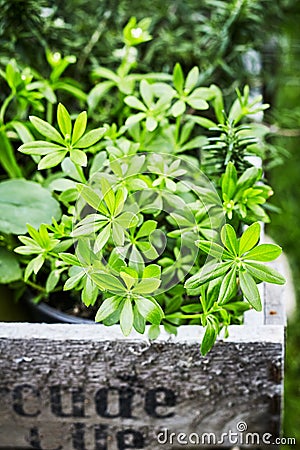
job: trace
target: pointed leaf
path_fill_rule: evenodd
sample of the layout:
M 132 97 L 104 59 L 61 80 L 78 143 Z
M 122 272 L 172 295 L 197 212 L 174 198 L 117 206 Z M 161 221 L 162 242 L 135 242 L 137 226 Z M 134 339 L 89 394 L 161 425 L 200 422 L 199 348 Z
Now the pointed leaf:
M 144 222 L 138 232 L 136 236 L 136 239 L 139 239 L 143 237 L 147 237 L 155 230 L 157 226 L 157 222 L 153 220 L 149 220 L 145 222 Z
M 134 109 L 137 109 L 141 111 L 146 112 L 147 110 L 146 106 L 136 97 L 134 96 L 127 96 L 124 100 L 125 103 L 129 106 Z
M 262 310 L 262 306 L 259 292 L 256 284 L 254 280 L 248 271 L 240 271 L 239 273 L 239 277 L 241 289 L 245 297 L 255 310 L 260 311 Z
M 153 294 L 159 287 L 161 283 L 161 279 L 151 278 L 143 278 L 132 290 L 132 292 L 139 294 Z
M 90 274 L 92 279 L 98 287 L 99 287 L 101 291 L 106 291 L 121 295 L 124 295 L 126 292 L 126 288 L 122 282 L 116 277 L 112 275 L 102 271 L 97 271 L 99 272 L 93 272 Z
M 236 256 L 238 253 L 238 242 L 234 228 L 231 225 L 227 224 L 222 227 L 221 234 L 221 238 L 222 242 L 232 254 Z
M 225 193 L 230 201 L 233 197 L 236 189 L 237 177 L 237 172 L 235 167 L 233 163 L 229 162 L 222 180 L 222 189 L 223 198 L 224 200 L 224 195 Z
M 275 244 L 261 244 L 257 246 L 256 246 L 245 255 L 245 259 L 248 260 L 254 260 L 258 261 L 267 262 L 275 260 L 282 252 L 282 251 L 281 247 Z
M 218 300 L 221 304 L 226 302 L 231 296 L 234 292 L 236 288 L 237 284 L 236 275 L 236 267 L 234 267 L 224 276 L 220 289 L 219 293 Z
M 233 257 L 224 247 L 211 241 L 203 240 L 199 240 L 197 241 L 196 242 L 197 246 L 204 252 L 216 259 L 223 259 L 227 258 L 228 259 L 232 259 Z
M 72 124 L 70 116 L 67 110 L 63 104 L 59 103 L 57 110 L 57 119 L 59 127 L 61 131 L 65 138 L 70 138 L 71 136 L 72 128 Z
M 84 289 L 83 289 L 81 298 L 83 302 L 86 306 L 89 306 L 94 305 L 97 299 L 98 295 L 98 289 L 94 283 L 88 275 L 85 279 Z
M 205 356 L 212 348 L 216 340 L 218 332 L 215 322 L 208 320 L 207 323 L 205 333 L 203 337 L 200 349 L 202 356 Z
M 98 235 L 95 242 L 94 247 L 94 252 L 97 253 L 105 246 L 110 237 L 111 233 L 111 223 L 107 224 Z
M 216 264 L 210 264 L 204 265 L 201 271 L 194 275 L 186 281 L 184 287 L 189 290 L 197 288 L 203 284 L 214 279 L 216 279 L 224 275 L 228 271 L 232 264 L 231 262 L 224 262 Z
M 95 321 L 98 322 L 102 321 L 112 314 L 117 310 L 122 299 L 118 296 L 114 296 L 107 298 L 101 305 L 99 309 L 96 314 Z
M 197 66 L 194 66 L 190 71 L 187 76 L 185 84 L 185 89 L 188 93 L 193 89 L 194 89 L 198 82 L 199 76 L 199 70 Z
M 180 93 L 183 91 L 184 79 L 184 77 L 182 69 L 179 63 L 176 63 L 173 73 L 173 83 L 176 90 Z
M 57 144 L 52 143 L 45 141 L 35 141 L 33 142 L 29 142 L 24 144 L 18 148 L 18 152 L 19 151 L 25 154 L 34 155 L 45 155 L 52 152 L 60 150 L 64 150 L 65 148 L 60 146 Z
M 247 228 L 243 234 L 240 239 L 239 246 L 239 255 L 241 256 L 246 252 L 253 248 L 257 243 L 260 237 L 260 224 L 257 222 L 251 225 Z
M 102 127 L 92 130 L 85 134 L 74 144 L 76 148 L 87 148 L 93 145 L 99 141 L 103 136 L 106 132 L 106 128 L 105 127 Z
M 80 194 L 83 198 L 90 206 L 96 210 L 98 210 L 102 200 L 101 198 L 93 189 L 86 185 L 82 184 L 77 184 L 77 188 Z
M 38 165 L 38 169 L 41 170 L 51 168 L 56 166 L 62 162 L 67 153 L 67 149 L 66 151 L 55 151 L 51 153 L 48 154 L 41 159 Z
M 31 116 L 29 117 L 31 122 L 40 134 L 53 141 L 64 145 L 64 141 L 62 137 L 58 131 L 52 126 L 47 122 L 35 116 Z
M 126 299 L 123 306 L 120 317 L 120 326 L 122 331 L 125 336 L 129 335 L 132 329 L 133 325 L 133 311 L 131 299 L 127 298 Z
M 153 299 L 151 300 L 147 298 L 141 296 L 137 296 L 135 299 L 135 304 L 138 311 L 146 320 L 153 324 L 159 325 L 164 317 L 164 314 L 159 304 Z
M 268 266 L 262 264 L 251 262 L 246 262 L 245 264 L 248 271 L 252 276 L 262 281 L 268 282 L 270 283 L 282 285 L 285 284 L 286 280 L 285 279 L 279 272 L 272 268 Z
M 84 111 L 80 113 L 76 119 L 73 130 L 72 139 L 72 145 L 76 144 L 78 140 L 82 137 L 86 129 L 87 123 L 87 115 L 86 111 Z
M 84 151 L 76 149 L 71 149 L 70 153 L 70 157 L 71 161 L 80 166 L 86 167 L 87 165 L 87 156 Z
M 146 106 L 150 109 L 153 101 L 153 93 L 151 87 L 151 86 L 146 80 L 142 80 L 140 83 L 140 92 L 144 102 Z

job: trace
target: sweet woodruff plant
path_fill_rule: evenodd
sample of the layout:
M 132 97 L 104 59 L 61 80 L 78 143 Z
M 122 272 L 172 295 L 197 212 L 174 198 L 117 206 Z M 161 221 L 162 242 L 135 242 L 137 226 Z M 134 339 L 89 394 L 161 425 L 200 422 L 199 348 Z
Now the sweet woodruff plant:
M 72 94 L 82 101 L 86 100 L 91 121 L 85 111 L 75 115 L 61 103 L 54 107 L 49 94 L 55 88 L 48 83 L 48 109 L 30 117 L 29 123 L 19 120 L 5 123 L 5 112 L 10 100 L 3 106 L 1 117 L 6 130 L 13 129 L 23 143 L 18 149 L 30 166 L 28 179 L 14 177 L 0 183 L 0 190 L 3 213 L 0 223 L 3 245 L 0 249 L 0 257 L 5 258 L 11 274 L 10 281 L 29 287 L 36 301 L 57 299 L 58 304 L 64 302 L 61 291 L 70 291 L 70 297 L 95 312 L 95 320 L 107 326 L 119 323 L 126 337 L 133 329 L 143 334 L 148 323 L 149 338 L 156 339 L 162 325 L 168 333 L 175 334 L 179 325 L 192 324 L 204 327 L 205 331 L 201 346 L 202 355 L 210 350 L 221 330 L 243 322 L 243 313 L 251 307 L 260 312 L 262 305 L 257 285 L 262 282 L 284 284 L 284 278 L 265 263 L 276 259 L 282 251 L 278 245 L 261 243 L 261 223 L 270 221 L 266 202 L 273 192 L 266 183 L 262 169 L 251 165 L 253 154 L 263 158 L 265 127 L 250 120 L 266 108 L 260 96 L 253 98 L 248 87 L 237 91 L 236 101 L 225 107 L 221 90 L 216 86 L 198 86 L 199 70 L 196 66 L 185 76 L 180 65 L 176 64 L 172 75 L 160 73 L 138 74 L 132 72 L 136 56 L 135 46 L 150 39 L 147 29 L 148 23 L 131 21 L 124 31 L 125 46 L 121 53 L 121 64 L 116 71 L 99 66 L 96 73 L 99 80 L 87 96 L 75 90 Z M 41 102 L 40 96 L 33 97 L 33 92 L 40 93 L 45 81 L 40 80 L 28 89 L 16 66 L 10 64 L 5 75 L 12 92 L 11 97 L 18 99 L 22 90 L 29 95 L 28 102 Z M 97 114 L 111 97 L 115 98 L 115 116 L 103 123 L 97 123 Z M 16 171 L 16 163 L 11 156 L 6 162 L 6 167 Z M 7 156 L 9 151 L 7 134 L 2 137 L 7 140 Z

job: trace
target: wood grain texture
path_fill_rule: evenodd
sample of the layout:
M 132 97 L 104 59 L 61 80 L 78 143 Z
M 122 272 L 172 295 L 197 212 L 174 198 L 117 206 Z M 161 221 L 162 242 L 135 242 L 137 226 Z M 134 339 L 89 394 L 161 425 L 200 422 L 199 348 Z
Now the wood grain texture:
M 232 448 L 235 443 L 231 439 L 239 439 L 238 443 L 253 442 L 246 448 L 269 449 L 261 440 L 265 435 L 272 443 L 280 432 L 282 399 L 285 321 L 284 314 L 269 314 L 273 307 L 282 312 L 283 290 L 277 286 L 276 295 L 266 289 L 264 313 L 249 316 L 243 326 L 231 326 L 229 339 L 220 338 L 212 351 L 204 358 L 200 356 L 199 347 L 204 331 L 198 326 L 185 326 L 180 328 L 177 337 L 171 337 L 163 332 L 157 341 L 150 343 L 146 337 L 133 332 L 127 339 L 122 336 L 118 326 L 49 324 L 0 323 L 0 390 L 1 394 L 0 417 L 0 449 L 13 450 L 124 450 L 128 449 L 163 450 L 218 448 Z M 242 422 L 248 429 L 242 433 L 238 428 Z M 190 438 L 191 442 L 187 444 L 179 443 Z M 273 450 L 280 447 L 272 444 Z
M 242 330 L 245 326 L 236 327 L 229 341 L 219 341 L 211 353 L 205 358 L 200 356 L 198 343 L 199 333 L 196 328 L 190 326 L 185 339 L 184 326 L 178 339 L 168 339 L 163 335 L 159 341 L 151 344 L 144 338 L 118 338 L 118 331 L 112 328 L 109 341 L 110 330 L 83 325 L 80 335 L 80 325 L 7 324 L 1 327 L 0 350 L 1 380 L 0 449 L 29 448 L 45 449 L 116 450 L 133 448 L 150 449 L 202 448 L 194 445 L 182 445 L 158 444 L 157 435 L 167 428 L 169 433 L 197 433 L 200 437 L 204 433 L 216 433 L 217 439 L 230 430 L 237 432 L 237 423 L 244 421 L 248 427 L 247 432 L 270 433 L 275 437 L 279 432 L 280 400 L 282 392 L 283 337 L 280 333 L 281 327 L 270 327 L 270 342 L 267 338 L 266 325 L 245 342 Z M 35 337 L 30 338 L 29 331 L 31 326 Z M 60 337 L 52 338 L 56 328 Z M 228 447 L 229 443 L 225 441 L 223 446 Z

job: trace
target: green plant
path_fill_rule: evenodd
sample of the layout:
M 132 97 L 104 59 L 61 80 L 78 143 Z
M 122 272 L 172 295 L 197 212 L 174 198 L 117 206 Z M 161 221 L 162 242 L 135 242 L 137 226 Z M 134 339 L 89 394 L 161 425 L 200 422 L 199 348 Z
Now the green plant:
M 3 181 L 0 185 L 7 203 L 20 195 L 20 190 L 24 189 L 19 207 L 25 208 L 30 199 L 39 211 L 40 202 L 25 194 L 30 187 L 38 186 L 47 214 L 30 216 L 19 214 L 20 229 L 13 228 L 15 207 L 6 210 L 4 218 L 10 225 L 2 230 L 2 246 L 7 254 L 14 249 L 11 259 L 12 280 L 22 289 L 29 286 L 35 294 L 36 301 L 59 301 L 61 291 L 70 291 L 71 298 L 96 312 L 96 320 L 108 325 L 119 323 L 124 334 L 128 335 L 133 328 L 142 334 L 150 323 L 149 335 L 151 339 L 159 335 L 159 325 L 163 325 L 167 332 L 176 333 L 177 327 L 184 324 L 199 324 L 206 328 L 201 348 L 203 354 L 210 350 L 218 334 L 230 325 L 243 322 L 243 313 L 249 308 L 262 309 L 256 284 L 264 281 L 282 284 L 284 279 L 262 263 L 275 259 L 281 252 L 280 246 L 259 244 L 260 228 L 257 221 L 268 221 L 265 204 L 272 190 L 264 182 L 263 171 L 254 167 L 247 158 L 250 154 L 262 156 L 259 146 L 262 130 L 250 121 L 251 115 L 263 112 L 267 105 L 262 104 L 261 97 L 252 100 L 249 88 L 245 87 L 242 94 L 237 89 L 237 97 L 226 115 L 222 92 L 216 85 L 200 86 L 200 68 L 194 67 L 185 76 L 180 65 L 176 63 L 172 76 L 160 73 L 131 74 L 130 50 L 137 44 L 149 40 L 148 21 L 138 23 L 133 19 L 124 30 L 125 53 L 116 75 L 103 67 L 98 74 L 107 79 L 94 87 L 87 97 L 93 123 L 88 123 L 86 111 L 71 115 L 65 106 L 59 102 L 55 121 L 47 108 L 36 110 L 43 117 L 31 116 L 26 126 L 31 135 L 18 149 L 32 168 L 31 178 L 36 181 L 18 180 Z M 100 125 L 96 118 L 98 112 L 117 97 L 116 123 L 105 113 L 106 122 Z M 33 87 L 37 89 L 50 85 L 39 80 Z M 206 136 L 210 133 L 217 133 L 212 144 Z M 16 233 L 23 245 L 16 244 Z M 207 153 L 213 154 L 207 165 Z M 25 271 L 22 281 L 20 267 Z

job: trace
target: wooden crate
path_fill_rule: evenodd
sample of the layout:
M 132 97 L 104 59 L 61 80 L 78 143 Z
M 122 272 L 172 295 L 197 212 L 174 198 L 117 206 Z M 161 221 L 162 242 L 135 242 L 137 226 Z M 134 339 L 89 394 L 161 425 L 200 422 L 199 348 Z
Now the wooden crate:
M 134 334 L 125 339 L 117 327 L 107 328 L 101 325 L 83 325 L 11 323 L 0 323 L 0 364 L 1 370 L 0 449 L 79 450 L 172 449 L 229 448 L 249 442 L 248 448 L 271 448 L 261 439 L 274 441 L 279 436 L 282 403 L 285 322 L 283 308 L 284 293 L 287 287 L 263 286 L 265 303 L 263 313 L 247 312 L 244 326 L 230 326 L 230 336 L 227 340 L 219 339 L 213 350 L 205 357 L 201 357 L 199 350 L 202 332 L 199 326 L 182 326 L 176 338 L 162 333 L 157 341 L 150 344 L 146 337 Z M 257 434 L 261 441 L 257 445 Z

